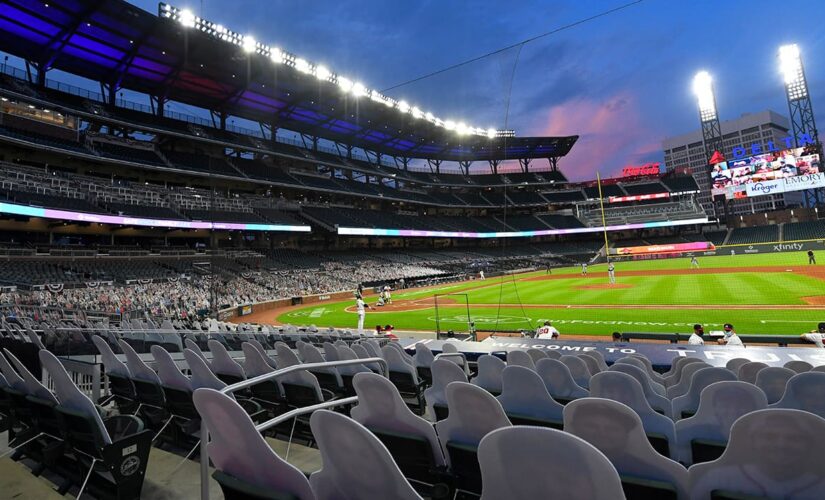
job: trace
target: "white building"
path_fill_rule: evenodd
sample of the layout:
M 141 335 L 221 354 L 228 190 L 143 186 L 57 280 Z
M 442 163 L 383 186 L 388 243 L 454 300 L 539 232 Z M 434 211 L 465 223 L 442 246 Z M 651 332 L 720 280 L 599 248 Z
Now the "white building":
M 756 113 L 747 113 L 734 120 L 721 121 L 721 128 L 723 139 L 722 152 L 726 158 L 733 158 L 733 147 L 744 147 L 746 151 L 751 151 L 752 144 L 760 144 L 763 149 L 767 149 L 769 142 L 773 142 L 775 148 L 785 148 L 785 138 L 789 136 L 790 124 L 787 118 L 773 111 L 767 110 Z M 694 132 L 664 139 L 663 143 L 665 167 L 669 170 L 689 168 L 701 190 L 699 200 L 708 214 L 713 214 L 712 200 L 710 192 L 710 170 L 703 144 L 701 128 L 697 128 Z M 784 195 L 769 195 L 739 200 L 730 200 L 729 205 L 729 214 L 734 215 L 772 210 L 785 207 Z

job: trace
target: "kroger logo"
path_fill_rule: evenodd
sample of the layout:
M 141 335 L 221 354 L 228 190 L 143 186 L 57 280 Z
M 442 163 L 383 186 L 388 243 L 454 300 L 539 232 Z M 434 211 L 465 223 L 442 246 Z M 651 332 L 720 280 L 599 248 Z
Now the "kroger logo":
M 779 186 L 776 184 L 768 184 L 759 182 L 755 184 L 751 187 L 751 191 L 757 191 L 763 194 L 769 194 L 774 191 L 778 189 Z

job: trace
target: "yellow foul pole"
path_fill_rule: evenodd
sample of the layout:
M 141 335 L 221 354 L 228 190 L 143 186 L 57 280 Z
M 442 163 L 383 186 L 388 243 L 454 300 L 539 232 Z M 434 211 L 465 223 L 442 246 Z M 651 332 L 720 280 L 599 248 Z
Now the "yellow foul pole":
M 599 198 L 601 211 L 601 217 L 602 221 L 603 231 L 605 246 L 605 254 L 609 261 L 609 245 L 606 226 L 604 208 L 604 200 L 603 198 L 601 181 L 599 172 L 597 172 L 597 181 L 599 194 Z

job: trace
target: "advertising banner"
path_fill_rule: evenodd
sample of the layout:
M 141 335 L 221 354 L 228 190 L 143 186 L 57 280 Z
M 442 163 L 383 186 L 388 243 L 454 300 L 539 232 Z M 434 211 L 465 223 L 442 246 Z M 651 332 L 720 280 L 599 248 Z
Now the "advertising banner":
M 670 192 L 662 192 L 664 193 L 648 194 L 641 195 L 621 196 L 611 196 L 608 198 L 608 202 L 611 203 L 641 201 L 659 199 L 665 199 L 670 197 Z
M 658 254 L 671 253 L 698 252 L 716 249 L 711 242 L 691 242 L 686 243 L 658 245 L 610 248 L 610 253 L 620 255 Z

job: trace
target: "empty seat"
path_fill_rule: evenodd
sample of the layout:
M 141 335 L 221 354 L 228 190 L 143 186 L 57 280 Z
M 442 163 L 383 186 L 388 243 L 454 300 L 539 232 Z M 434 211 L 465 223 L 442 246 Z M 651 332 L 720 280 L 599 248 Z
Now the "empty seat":
M 625 498 L 618 473 L 615 468 L 605 456 L 589 443 L 571 434 L 553 429 L 524 426 L 517 426 L 490 431 L 481 441 L 478 454 L 483 479 L 482 500 L 532 500 L 545 498 L 603 500 L 621 500 Z
M 528 348 L 526 352 L 533 360 L 535 364 L 541 359 L 548 357 L 545 351 L 540 349 L 534 348 Z
M 507 366 L 522 366 L 529 369 L 534 370 L 536 369 L 536 364 L 533 358 L 525 351 L 516 350 L 514 351 L 509 351 L 507 354 Z
M 821 465 L 825 459 L 825 420 L 806 412 L 787 409 L 767 409 L 756 411 L 743 416 L 733 424 L 728 445 L 721 457 L 716 460 L 691 466 L 689 470 L 692 487 L 692 498 L 759 498 L 814 499 L 825 498 L 825 477 L 822 473 Z
M 686 363 L 684 367 L 682 368 L 679 380 L 676 384 L 668 387 L 666 397 L 672 400 L 677 397 L 684 395 L 689 389 L 691 380 L 694 373 L 699 370 L 711 366 L 707 363 L 698 363 L 694 362 L 692 363 Z
M 750 362 L 750 360 L 746 358 L 735 358 L 728 360 L 725 366 L 728 369 L 738 376 L 738 372 L 742 365 Z
M 321 387 L 335 393 L 342 393 L 344 388 L 342 380 L 338 370 L 334 367 L 324 367 L 311 370 L 310 371 L 318 380 Z M 319 349 L 313 345 L 307 344 L 303 350 L 305 363 L 324 363 L 327 361 L 324 357 Z
M 326 410 L 318 410 L 311 415 L 310 424 L 321 454 L 322 468 L 310 476 L 310 485 L 319 499 L 345 498 L 358 499 L 374 499 L 385 498 L 418 500 L 422 499 L 405 478 L 386 447 L 366 428 L 357 422 L 343 415 Z
M 165 396 L 160 379 L 155 371 L 150 368 L 140 357 L 136 351 L 126 342 L 121 339 L 120 346 L 124 353 L 140 407 L 140 414 L 147 426 L 162 431 L 168 422 L 169 416 Z
M 767 367 L 759 371 L 757 375 L 755 385 L 764 391 L 769 405 L 778 402 L 784 394 L 787 382 L 798 373 L 785 367 Z
M 358 398 L 358 404 L 351 411 L 352 418 L 374 433 L 388 449 L 402 471 L 407 478 L 431 484 L 437 481 L 436 471 L 447 464 L 433 426 L 425 420 L 413 414 L 405 404 L 396 387 L 388 379 L 373 373 L 360 373 L 354 377 L 353 384 Z
M 432 382 L 431 365 L 435 358 L 431 350 L 424 344 L 419 342 L 415 346 L 415 354 L 414 358 L 415 362 L 415 366 L 418 372 L 419 376 L 429 384 Z
M 217 471 L 212 475 L 220 485 L 226 498 L 272 498 L 276 494 L 280 498 L 294 498 L 302 500 L 312 500 L 316 498 L 305 475 L 298 469 L 282 459 L 274 452 L 255 428 L 255 424 L 237 402 L 228 396 L 212 389 L 203 388 L 195 391 L 193 398 L 196 407 L 210 432 L 211 441 L 208 446 L 209 458 Z
M 199 388 L 208 388 L 220 390 L 226 387 L 226 383 L 217 378 L 206 363 L 206 361 L 193 350 L 186 348 L 183 353 L 191 374 L 190 382 L 193 392 Z
M 137 406 L 135 389 L 132 383 L 129 370 L 124 363 L 119 360 L 112 350 L 108 343 L 101 337 L 97 335 L 93 335 L 92 340 L 103 360 L 104 371 L 109 381 L 112 397 L 122 413 L 130 413 L 134 412 Z
M 249 387 L 249 389 L 254 399 L 273 413 L 279 413 L 282 409 L 284 402 L 283 390 L 276 379 L 261 381 Z M 248 377 L 253 378 L 271 373 L 275 370 L 267 361 L 268 357 L 265 358 L 263 354 L 250 342 L 243 342 L 242 347 L 245 356 L 244 363 L 244 369 L 245 373 Z
M 653 383 L 649 378 L 644 370 L 632 364 L 626 363 L 618 363 L 611 366 L 608 371 L 625 373 L 636 379 L 642 387 L 646 398 L 651 407 L 658 412 L 668 417 L 672 417 L 672 408 L 671 401 L 659 394 L 654 389 Z
M 506 366 L 505 362 L 496 356 L 486 354 L 479 357 L 477 361 L 477 365 L 478 373 L 476 377 L 471 380 L 471 383 L 480 387 L 495 395 L 499 395 L 502 390 L 502 373 Z
M 719 457 L 724 450 L 729 439 L 731 426 L 740 417 L 751 412 L 767 408 L 767 400 L 764 393 L 753 385 L 739 381 L 723 381 L 709 385 L 700 393 L 700 403 L 696 413 L 692 417 L 680 420 L 675 424 L 678 447 L 678 460 L 686 465 L 713 460 Z
M 424 409 L 424 391 L 425 383 L 419 379 L 417 371 L 414 365 L 407 362 L 399 351 L 394 348 L 386 345 L 382 350 L 383 356 L 387 363 L 390 381 L 398 388 L 399 392 L 413 404 L 419 412 L 423 413 Z
M 210 367 L 217 377 L 229 385 L 240 382 L 246 379 L 246 376 L 242 366 L 230 356 L 224 345 L 216 340 L 209 340 L 208 345 L 213 357 Z
M 768 367 L 767 363 L 757 362 L 749 362 L 740 366 L 740 367 L 737 373 L 738 379 L 741 381 L 750 383 L 755 384 L 758 373 L 761 370 Z
M 456 488 L 476 494 L 481 493 L 482 484 L 477 455 L 477 449 L 482 438 L 495 429 L 512 426 L 500 403 L 488 392 L 480 388 L 464 382 L 454 382 L 447 385 L 446 392 L 449 409 L 449 417 L 436 423 L 436 428 L 444 453 L 451 465 L 451 469 L 456 478 Z
M 663 385 L 663 376 L 659 373 L 655 371 L 650 360 L 645 356 L 641 354 L 637 353 L 633 353 L 629 354 L 629 358 L 635 358 L 643 363 L 649 376 L 650 376 L 652 380 L 659 384 Z
M 661 382 L 662 378 L 656 373 L 657 377 L 651 376 L 651 373 L 655 373 L 649 365 L 644 363 L 644 362 L 641 358 L 632 356 L 627 356 L 617 360 L 614 364 L 614 366 L 622 364 L 629 364 L 638 368 L 642 371 L 649 380 L 651 388 L 658 394 L 662 396 L 666 396 L 666 390 L 664 386 Z
M 497 397 L 511 422 L 515 425 L 533 425 L 563 429 L 563 412 L 564 406 L 554 400 L 549 393 L 541 378 L 535 371 L 519 366 L 507 366 L 503 372 L 503 382 L 501 394 Z
M 363 364 L 355 364 L 353 365 L 347 365 L 338 367 L 345 389 L 348 394 L 354 394 L 353 378 L 359 373 L 375 373 Z M 337 347 L 339 356 L 341 360 L 355 360 L 360 359 L 354 351 L 354 350 L 345 345 L 344 346 L 338 345 Z
M 536 367 L 536 371 L 541 378 L 553 399 L 562 404 L 580 398 L 589 396 L 589 391 L 576 384 L 569 369 L 565 364 L 558 360 L 547 358 L 539 361 Z
M 776 403 L 769 406 L 772 408 L 785 408 L 803 410 L 825 418 L 825 373 L 817 372 L 807 372 L 798 374 L 791 378 L 787 383 L 785 392 L 782 398 Z
M 708 367 L 696 371 L 691 378 L 691 382 L 688 391 L 683 395 L 672 400 L 672 407 L 673 419 L 675 421 L 692 416 L 696 411 L 699 405 L 701 391 L 710 384 L 723 381 L 733 381 L 737 380 L 735 375 L 726 368 L 712 367 Z
M 464 357 L 460 356 L 451 356 L 444 358 L 460 366 L 464 369 L 465 373 L 469 375 L 469 367 L 466 365 Z M 445 342 L 442 346 L 442 354 L 455 354 L 459 353 L 458 347 L 454 343 L 450 342 Z
M 65 441 L 73 450 L 74 464 L 89 471 L 86 477 L 86 488 L 99 498 L 136 499 L 140 497 L 151 445 L 152 432 L 144 430 L 142 421 L 137 417 L 130 415 L 121 415 L 102 419 L 93 402 L 78 389 L 62 364 L 54 355 L 45 350 L 40 350 L 39 356 L 42 366 L 51 376 L 59 404 L 55 408 L 61 418 Z M 83 481 L 83 477 L 79 475 L 74 480 Z
M 608 368 L 608 364 L 607 366 L 604 356 L 600 352 L 593 350 L 585 351 L 580 355 L 591 357 L 596 360 L 598 364 L 600 369 L 599 371 L 606 371 Z
M 467 382 L 467 378 L 465 372 L 457 365 L 448 361 L 447 359 L 436 359 L 432 365 L 432 376 L 433 374 L 432 386 L 428 388 L 424 391 L 424 397 L 429 415 L 436 420 L 442 420 L 447 417 L 449 412 L 446 393 L 446 389 L 449 384 L 453 382 Z
M 591 376 L 601 372 L 602 370 L 596 358 L 585 353 L 582 353 L 577 355 L 586 365 Z
M 590 397 L 571 402 L 564 408 L 564 419 L 565 431 L 581 438 L 593 445 L 607 457 L 616 468 L 621 478 L 626 497 L 635 499 L 658 498 L 687 499 L 689 494 L 689 482 L 687 470 L 681 465 L 657 452 L 650 444 L 645 434 L 640 417 L 629 407 L 616 401 Z
M 586 363 L 577 356 L 565 355 L 560 358 L 560 361 L 568 367 L 575 382 L 580 386 L 586 389 L 589 389 L 589 382 L 591 375 Z
M 705 363 L 701 359 L 690 357 L 676 357 L 671 367 L 670 371 L 665 373 L 663 377 L 663 384 L 668 389 L 672 386 L 676 385 L 681 379 L 682 372 L 687 365 L 698 362 Z
M 633 376 L 617 371 L 607 371 L 594 375 L 591 381 L 591 396 L 617 401 L 626 405 L 635 411 L 640 418 L 649 442 L 660 454 L 675 459 L 677 458 L 675 427 L 673 421 L 668 417 L 655 411 L 650 405 L 646 398 L 641 384 Z
M 207 366 L 210 366 L 211 362 L 205 355 L 198 344 L 192 340 L 188 338 L 184 340 L 184 344 L 185 348 L 189 349 L 198 356 L 205 362 Z
M 803 373 L 809 371 L 813 369 L 813 365 L 805 361 L 797 360 L 792 360 L 787 362 L 783 365 L 784 367 L 792 370 L 797 373 Z

